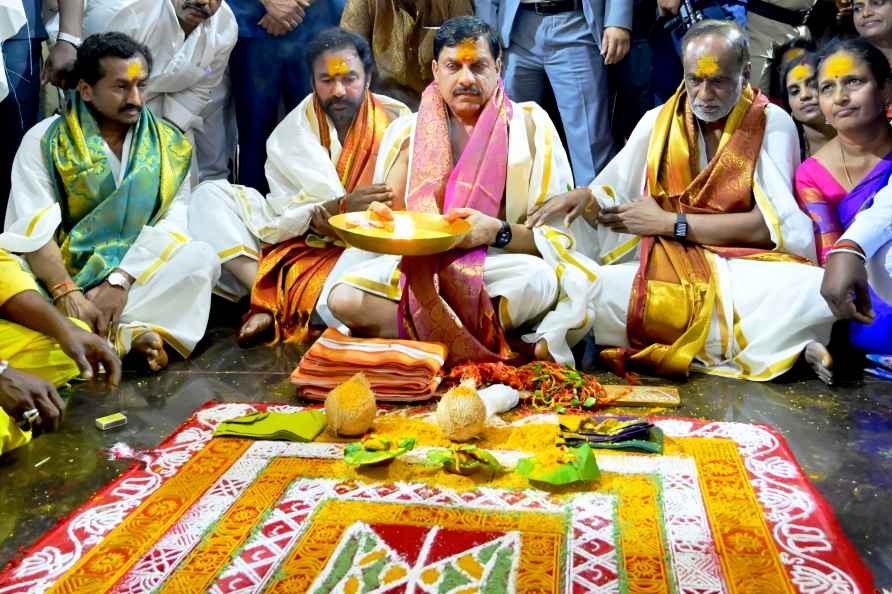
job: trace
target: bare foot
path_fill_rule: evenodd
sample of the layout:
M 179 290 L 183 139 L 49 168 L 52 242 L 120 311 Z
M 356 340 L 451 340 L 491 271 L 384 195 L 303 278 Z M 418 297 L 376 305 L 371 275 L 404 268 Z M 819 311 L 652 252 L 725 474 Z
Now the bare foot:
M 806 361 L 812 368 L 821 381 L 828 385 L 833 385 L 833 370 L 832 372 L 833 361 L 831 356 L 825 345 L 819 342 L 813 341 L 807 345 L 804 351 L 804 356 Z
M 554 358 L 551 354 L 545 339 L 540 339 L 536 344 L 534 350 L 534 359 L 542 361 L 554 362 Z
M 272 328 L 274 321 L 272 315 L 265 313 L 255 313 L 249 317 L 242 326 L 239 333 L 238 340 L 239 345 L 244 347 L 252 345 L 262 336 Z
M 150 331 L 143 334 L 133 340 L 131 352 L 142 354 L 146 359 L 149 369 L 154 372 L 158 372 L 168 365 L 168 356 L 164 347 L 163 341 L 158 333 Z

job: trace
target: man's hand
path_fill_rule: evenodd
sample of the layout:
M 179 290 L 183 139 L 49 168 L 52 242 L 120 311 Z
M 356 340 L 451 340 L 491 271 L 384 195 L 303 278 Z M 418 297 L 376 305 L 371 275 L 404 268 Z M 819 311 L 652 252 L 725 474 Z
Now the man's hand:
M 597 201 L 588 187 L 583 187 L 553 197 L 540 206 L 533 209 L 529 212 L 525 225 L 529 228 L 539 227 L 558 217 L 563 217 L 563 226 L 568 228 L 576 218 L 583 214 L 590 225 L 595 226 L 600 207 Z
M 863 324 L 871 324 L 874 318 L 869 292 L 866 268 L 862 259 L 856 255 L 842 252 L 830 254 L 826 262 L 821 290 L 821 294 L 837 319 L 847 319 L 854 320 Z
M 476 210 L 467 208 L 453 208 L 446 215 L 447 221 L 452 222 L 458 219 L 466 219 L 471 226 L 471 229 L 463 239 L 456 247 L 458 249 L 472 249 L 481 246 L 489 246 L 494 242 L 498 233 L 502 226 L 502 221 L 493 217 L 483 214 Z
M 346 212 L 356 212 L 366 210 L 371 203 L 375 201 L 391 206 L 394 196 L 393 191 L 386 184 L 375 184 L 359 188 L 350 193 L 346 194 L 345 199 Z
M 277 37 L 285 35 L 293 30 L 296 26 L 285 25 L 283 22 L 275 19 L 268 14 L 267 13 L 258 23 L 258 25 L 265 30 L 272 36 Z
M 127 291 L 121 287 L 114 286 L 105 281 L 92 289 L 86 294 L 86 298 L 99 310 L 100 315 L 95 329 L 97 334 L 102 338 L 106 338 L 116 330 L 121 314 L 127 301 Z
M 0 377 L 0 406 L 11 417 L 19 421 L 23 420 L 23 416 L 26 411 L 36 408 L 41 415 L 31 423 L 37 433 L 56 430 L 60 425 L 65 407 L 64 401 L 60 398 L 53 385 L 40 378 L 14 369 L 9 367 Z
M 41 78 L 44 84 L 49 82 L 58 87 L 65 89 L 71 88 L 78 82 L 70 79 L 73 72 L 77 55 L 77 50 L 74 45 L 65 41 L 59 41 L 50 48 L 43 72 Z
M 96 332 L 101 314 L 98 308 L 79 291 L 71 293 L 60 298 L 56 303 L 56 307 L 67 317 L 79 319 L 87 324 Z
M 305 11 L 310 5 L 313 0 L 261 0 L 266 10 L 266 14 L 259 24 L 263 27 L 263 23 L 267 16 L 285 26 L 290 31 L 294 29 L 302 23 L 305 15 Z
M 310 223 L 310 227 L 316 234 L 332 238 L 337 238 L 338 236 L 335 230 L 328 222 L 331 215 L 322 205 L 318 205 L 313 211 Z
M 121 374 L 121 362 L 117 355 L 112 349 L 107 340 L 96 335 L 86 332 L 72 324 L 70 331 L 59 337 L 58 342 L 63 352 L 76 362 L 81 372 L 81 377 L 86 380 L 91 380 L 99 375 L 100 365 L 106 370 L 106 384 L 109 389 L 115 389 L 119 385 Z
M 604 58 L 605 64 L 609 65 L 618 63 L 628 54 L 630 47 L 630 31 L 619 27 L 605 27 L 601 44 L 601 53 Z
M 648 196 L 642 196 L 630 202 L 619 205 L 602 209 L 598 217 L 598 222 L 620 233 L 628 233 L 640 236 L 673 236 L 676 214 L 663 210 L 653 198 Z
M 679 13 L 680 5 L 682 0 L 658 0 L 658 5 L 660 10 L 663 14 L 676 15 Z

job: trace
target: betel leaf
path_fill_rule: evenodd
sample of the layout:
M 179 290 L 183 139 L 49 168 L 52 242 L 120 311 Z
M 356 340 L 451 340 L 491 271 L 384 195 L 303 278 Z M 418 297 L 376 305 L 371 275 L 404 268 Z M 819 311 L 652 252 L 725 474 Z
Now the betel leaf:
M 344 462 L 350 465 L 361 466 L 383 463 L 394 459 L 413 449 L 415 445 L 415 438 L 406 438 L 402 440 L 394 447 L 389 440 L 372 437 L 364 441 L 347 445 L 344 450 Z M 385 449 L 379 449 L 379 445 L 385 445 Z
M 467 444 L 447 449 L 432 450 L 428 454 L 427 459 L 430 463 L 443 466 L 446 471 L 458 474 L 467 475 L 485 469 L 494 473 L 501 472 L 505 469 L 491 453 L 473 444 Z
M 536 457 L 526 458 L 519 461 L 516 468 L 517 472 L 531 481 L 545 483 L 553 485 L 564 485 L 582 481 L 590 481 L 597 480 L 601 475 L 591 448 L 587 443 L 575 448 L 570 448 L 566 451 L 576 458 L 570 463 L 545 465 Z

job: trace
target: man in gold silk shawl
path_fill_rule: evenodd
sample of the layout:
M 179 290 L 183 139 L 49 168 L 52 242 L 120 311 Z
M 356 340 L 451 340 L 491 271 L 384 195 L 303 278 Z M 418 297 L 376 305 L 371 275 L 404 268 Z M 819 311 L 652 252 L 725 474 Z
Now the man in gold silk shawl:
M 209 246 L 188 239 L 186 217 L 189 189 L 188 178 L 192 149 L 179 129 L 155 117 L 144 105 L 144 89 L 152 64 L 150 51 L 122 33 L 106 33 L 89 36 L 78 50 L 77 74 L 79 78 L 77 91 L 71 94 L 65 114 L 48 118 L 27 132 L 13 164 L 12 189 L 0 246 L 12 253 L 21 254 L 54 303 L 65 315 L 82 320 L 99 336 L 110 339 L 121 357 L 133 351 L 154 371 L 167 365 L 166 345 L 187 357 L 204 333 L 209 314 L 211 290 L 219 274 L 219 265 Z
M 390 122 L 410 111 L 400 102 L 368 91 L 375 70 L 369 45 L 361 36 L 333 27 L 320 33 L 305 49 L 305 59 L 313 78 L 313 91 L 279 125 L 267 141 L 266 173 L 271 192 L 266 198 L 254 189 L 221 181 L 208 182 L 197 187 L 190 209 L 190 228 L 194 237 L 214 245 L 224 269 L 217 291 L 234 300 L 251 291 L 251 308 L 240 331 L 239 342 L 244 345 L 261 339 L 299 343 L 312 339 L 311 324 L 328 325 L 335 321 L 316 312 L 316 304 L 325 281 L 343 249 L 326 220 L 339 212 L 365 210 L 372 201 L 390 203 L 392 196 L 387 185 L 371 183 L 381 141 Z
M 766 381 L 788 370 L 811 342 L 828 338 L 833 317 L 819 295 L 821 271 L 812 264 L 815 253 L 811 223 L 797 206 L 790 187 L 799 155 L 793 121 L 747 83 L 750 69 L 746 34 L 732 21 L 702 21 L 689 30 L 682 45 L 685 79 L 673 98 L 644 116 L 623 151 L 595 178 L 589 189 L 556 198 L 533 218 L 534 225 L 553 216 L 582 214 L 594 229 L 592 256 L 599 262 L 594 327 L 595 342 L 610 347 L 604 355 L 621 370 L 625 363 L 637 363 L 664 375 L 686 375 L 690 369 L 716 375 Z
M 444 22 L 434 41 L 433 82 L 424 92 L 418 114 L 399 119 L 390 125 L 380 151 L 375 177 L 394 189 L 394 208 L 446 214 L 448 218 L 466 217 L 472 228 L 457 249 L 436 256 L 403 258 L 349 249 L 340 258 L 321 296 L 345 329 L 360 336 L 399 337 L 444 343 L 449 349 L 449 362 L 515 360 L 518 351 L 553 357 L 565 363 L 573 363 L 569 347 L 578 338 L 571 327 L 543 319 L 559 302 L 563 307 L 580 306 L 588 298 L 584 289 L 566 291 L 567 283 L 581 283 L 589 272 L 573 255 L 570 235 L 555 228 L 532 230 L 522 224 L 529 210 L 572 184 L 567 158 L 548 116 L 535 103 L 515 104 L 506 96 L 500 78 L 500 49 L 491 29 L 478 17 L 462 16 Z M 509 334 L 544 325 L 550 330 L 534 340 L 508 341 Z M 562 270 L 560 282 L 555 270 Z

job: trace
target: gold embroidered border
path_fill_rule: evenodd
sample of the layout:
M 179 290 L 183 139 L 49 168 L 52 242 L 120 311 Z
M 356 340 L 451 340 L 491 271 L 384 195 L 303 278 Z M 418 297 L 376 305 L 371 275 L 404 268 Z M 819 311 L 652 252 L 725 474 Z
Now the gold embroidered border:
M 721 562 L 723 573 L 731 594 L 793 594 L 795 590 L 781 561 L 763 511 L 757 499 L 736 444 L 732 440 L 716 438 L 685 438 L 676 440 L 688 454 L 695 457 L 700 484 L 717 551 Z
M 268 509 L 276 502 L 305 466 L 303 460 L 295 458 L 276 458 L 271 461 L 258 477 L 218 521 L 202 543 L 193 550 L 164 585 L 160 592 L 179 594 L 193 593 L 200 594 L 207 591 L 214 579 L 228 564 L 237 550 L 243 545 Z
M 212 440 L 130 514 L 98 544 L 88 551 L 75 566 L 57 581 L 49 592 L 54 594 L 61 593 L 84 594 L 106 592 L 160 539 L 185 511 L 189 509 L 248 448 L 253 443 L 249 440 L 217 438 Z
M 540 593 L 558 592 L 560 588 L 560 558 L 566 526 L 564 516 L 540 512 L 508 512 L 440 507 L 427 505 L 331 500 L 324 503 L 312 518 L 312 523 L 279 570 L 280 578 L 265 591 L 275 594 L 294 594 L 306 592 L 328 563 L 346 529 L 356 522 L 430 527 L 435 525 L 458 530 L 499 531 L 519 531 L 521 535 L 521 550 L 516 583 L 518 593 Z
M 604 473 L 598 491 L 615 493 L 618 497 L 617 522 L 618 547 L 621 551 L 623 566 L 625 570 L 629 593 L 672 594 L 671 581 L 671 571 L 663 526 L 658 477 L 643 474 L 639 475 Z

